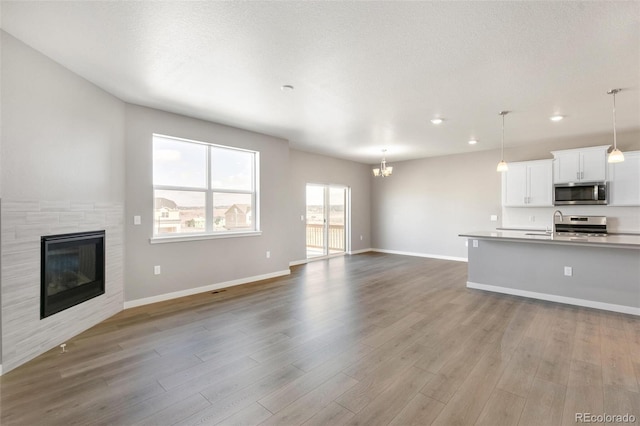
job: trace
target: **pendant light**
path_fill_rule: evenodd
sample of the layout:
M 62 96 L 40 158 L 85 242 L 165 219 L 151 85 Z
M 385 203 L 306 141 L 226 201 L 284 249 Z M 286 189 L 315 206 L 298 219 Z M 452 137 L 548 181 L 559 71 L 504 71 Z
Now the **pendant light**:
M 391 175 L 393 171 L 393 167 L 389 166 L 386 165 L 386 161 L 385 154 L 387 150 L 385 149 L 382 150 L 383 154 L 382 160 L 380 164 L 380 168 L 374 168 L 373 171 L 373 175 L 376 177 L 387 177 Z
M 504 172 L 508 171 L 508 166 L 506 162 L 504 160 L 504 122 L 505 116 L 510 112 L 508 111 L 502 111 L 498 114 L 502 116 L 502 134 L 501 155 L 501 160 L 498 164 L 496 170 L 498 172 Z
M 613 95 L 613 137 L 614 143 L 613 150 L 609 153 L 608 158 L 608 163 L 616 163 L 624 161 L 624 156 L 622 152 L 617 148 L 616 131 L 616 123 L 615 100 L 615 95 L 623 89 L 610 89 L 607 93 Z

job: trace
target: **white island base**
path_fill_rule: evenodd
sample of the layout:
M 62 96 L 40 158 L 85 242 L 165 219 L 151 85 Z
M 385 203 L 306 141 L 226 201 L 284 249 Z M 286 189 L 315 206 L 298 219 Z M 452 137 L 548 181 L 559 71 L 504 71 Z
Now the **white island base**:
M 640 246 L 573 243 L 566 241 L 520 238 L 503 238 L 494 233 L 472 233 L 460 235 L 469 238 L 467 287 L 484 290 L 636 315 L 640 315 Z

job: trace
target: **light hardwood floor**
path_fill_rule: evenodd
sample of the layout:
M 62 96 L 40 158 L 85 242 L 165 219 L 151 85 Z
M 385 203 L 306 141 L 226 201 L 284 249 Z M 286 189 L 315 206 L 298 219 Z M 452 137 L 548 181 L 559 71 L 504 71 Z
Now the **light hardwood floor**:
M 291 276 L 126 310 L 69 341 L 64 355 L 56 348 L 0 378 L 0 424 L 5 425 L 154 425 L 415 425 L 575 425 L 575 413 L 610 414 L 633 414 L 640 425 L 640 318 L 618 314 L 466 289 L 466 263 L 370 253 L 294 266 Z

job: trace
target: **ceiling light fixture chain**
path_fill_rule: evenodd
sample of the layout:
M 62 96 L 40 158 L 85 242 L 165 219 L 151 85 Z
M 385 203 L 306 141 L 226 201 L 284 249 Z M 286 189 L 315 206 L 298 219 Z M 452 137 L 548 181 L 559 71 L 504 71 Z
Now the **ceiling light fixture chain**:
M 624 156 L 622 152 L 617 148 L 616 121 L 616 105 L 615 98 L 616 94 L 623 89 L 611 89 L 607 93 L 613 95 L 613 140 L 614 142 L 613 149 L 608 157 L 608 162 L 611 163 L 624 162 Z
M 496 170 L 499 172 L 504 172 L 508 171 L 508 166 L 506 162 L 504 160 L 504 140 L 505 120 L 505 116 L 510 112 L 508 111 L 500 111 L 499 115 L 503 116 L 502 117 L 502 128 L 501 151 L 501 160 L 498 164 Z
M 393 167 L 391 166 L 387 166 L 386 163 L 386 148 L 381 151 L 383 152 L 383 156 L 380 164 L 380 168 L 374 168 L 373 171 L 373 175 L 376 177 L 387 177 L 391 175 L 393 171 Z

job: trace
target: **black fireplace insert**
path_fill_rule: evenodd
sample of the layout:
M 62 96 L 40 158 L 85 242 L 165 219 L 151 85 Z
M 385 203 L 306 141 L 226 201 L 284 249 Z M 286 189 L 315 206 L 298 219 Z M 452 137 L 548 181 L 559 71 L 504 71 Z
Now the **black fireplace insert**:
M 105 293 L 105 230 L 93 232 L 85 232 L 41 237 L 41 319 L 71 307 Z

